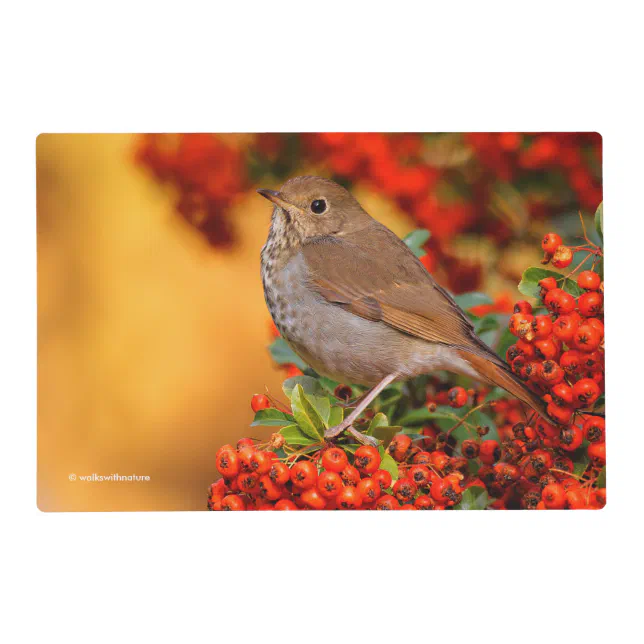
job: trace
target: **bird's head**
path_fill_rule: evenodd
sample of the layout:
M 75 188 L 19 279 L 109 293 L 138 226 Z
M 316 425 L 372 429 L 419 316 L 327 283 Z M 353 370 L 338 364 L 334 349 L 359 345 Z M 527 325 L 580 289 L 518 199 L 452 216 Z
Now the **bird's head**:
M 285 233 L 297 233 L 301 239 L 327 235 L 341 235 L 358 230 L 368 224 L 371 219 L 358 202 L 346 189 L 333 181 L 315 176 L 300 176 L 288 180 L 278 191 L 262 189 L 256 191 L 274 204 L 273 218 L 279 218 L 281 226 Z

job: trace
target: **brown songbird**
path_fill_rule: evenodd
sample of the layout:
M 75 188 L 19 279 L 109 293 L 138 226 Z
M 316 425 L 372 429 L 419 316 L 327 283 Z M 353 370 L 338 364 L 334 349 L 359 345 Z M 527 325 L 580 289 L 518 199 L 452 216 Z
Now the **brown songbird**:
M 281 335 L 301 358 L 319 374 L 341 382 L 373 387 L 339 426 L 329 428 L 324 436 L 332 438 L 347 430 L 363 443 L 369 439 L 353 429 L 352 424 L 376 396 L 391 382 L 438 370 L 444 370 L 468 376 L 503 388 L 544 416 L 545 405 L 476 334 L 470 320 L 446 290 L 440 287 L 408 247 L 394 233 L 371 217 L 348 191 L 333 181 L 313 176 L 302 176 L 288 180 L 279 191 L 262 189 L 257 191 L 274 204 L 269 234 L 261 254 L 261 272 L 267 306 Z

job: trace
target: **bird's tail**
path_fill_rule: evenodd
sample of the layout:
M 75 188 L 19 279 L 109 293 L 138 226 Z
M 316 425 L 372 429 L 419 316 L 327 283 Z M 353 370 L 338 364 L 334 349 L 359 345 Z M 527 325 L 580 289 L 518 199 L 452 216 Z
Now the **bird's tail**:
M 471 364 L 474 369 L 480 374 L 481 378 L 491 384 L 501 387 L 523 402 L 547 420 L 551 420 L 546 411 L 546 404 L 539 395 L 530 390 L 510 369 L 506 363 L 488 350 L 484 356 L 464 349 L 459 351 L 461 357 Z

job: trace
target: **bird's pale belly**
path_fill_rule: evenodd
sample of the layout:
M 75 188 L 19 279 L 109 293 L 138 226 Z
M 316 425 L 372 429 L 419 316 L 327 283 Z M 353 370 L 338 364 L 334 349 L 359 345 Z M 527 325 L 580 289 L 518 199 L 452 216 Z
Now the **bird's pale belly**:
M 476 377 L 470 365 L 447 346 L 428 342 L 402 333 L 381 322 L 376 322 L 362 318 L 328 301 L 306 285 L 305 269 L 300 258 L 295 256 L 282 270 L 272 270 L 270 263 L 264 267 L 264 289 L 267 306 L 280 333 L 302 359 L 319 374 L 347 384 L 375 385 L 388 375 L 398 373 L 398 379 L 405 379 L 435 370 L 446 370 Z
M 266 301 L 274 321 L 283 338 L 289 343 L 299 356 L 319 374 L 340 382 L 372 386 L 391 373 L 398 372 L 400 380 L 436 369 L 457 370 L 446 348 L 401 333 L 380 322 L 367 320 L 345 310 L 339 306 L 328 302 L 315 292 L 303 286 L 301 280 L 296 279 L 291 271 L 282 271 L 277 280 L 271 280 L 272 284 L 265 284 Z

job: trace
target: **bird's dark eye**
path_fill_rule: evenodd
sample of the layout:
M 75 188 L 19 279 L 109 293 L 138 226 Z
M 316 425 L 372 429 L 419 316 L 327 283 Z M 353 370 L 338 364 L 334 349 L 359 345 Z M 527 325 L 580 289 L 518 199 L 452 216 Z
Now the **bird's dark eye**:
M 312 212 L 319 215 L 324 213 L 327 209 L 327 202 L 322 199 L 319 199 L 312 201 L 310 208 Z

